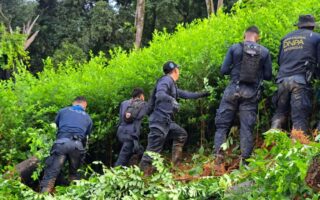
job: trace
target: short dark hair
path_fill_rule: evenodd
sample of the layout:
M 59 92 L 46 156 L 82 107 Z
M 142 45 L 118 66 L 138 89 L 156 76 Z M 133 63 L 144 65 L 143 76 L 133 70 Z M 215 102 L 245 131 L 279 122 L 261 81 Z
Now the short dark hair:
M 77 96 L 74 100 L 73 102 L 87 102 L 87 99 L 83 96 Z
M 250 33 L 255 33 L 259 35 L 260 33 L 259 29 L 258 28 L 258 27 L 253 25 L 253 26 L 248 27 L 245 32 L 245 33 L 252 32 Z
M 131 95 L 133 99 L 134 98 L 140 97 L 139 96 L 144 94 L 144 90 L 141 88 L 134 88 Z

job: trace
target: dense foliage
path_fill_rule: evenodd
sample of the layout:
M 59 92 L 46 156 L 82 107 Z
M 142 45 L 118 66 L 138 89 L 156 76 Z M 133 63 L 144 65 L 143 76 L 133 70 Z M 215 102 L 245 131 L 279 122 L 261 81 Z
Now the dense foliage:
M 0 27 L 0 33 L 1 37 L 0 44 L 0 67 L 2 70 L 7 69 L 12 69 L 17 70 L 25 67 L 26 60 L 27 62 L 28 60 L 28 52 L 24 51 L 23 47 L 26 37 L 25 35 L 20 34 L 19 29 L 17 29 L 11 33 L 8 32 L 3 24 L 1 24 Z
M 299 199 L 299 198 L 317 200 L 320 196 L 307 187 L 304 180 L 310 159 L 316 154 L 320 153 L 320 146 L 317 142 L 304 145 L 297 141 L 291 140 L 286 133 L 277 131 L 270 131 L 265 134 L 265 147 L 255 151 L 254 155 L 247 167 L 243 167 L 221 177 L 208 176 L 186 183 L 175 180 L 174 175 L 168 170 L 168 166 L 164 165 L 164 160 L 158 154 L 151 154 L 155 159 L 154 163 L 157 168 L 157 173 L 149 177 L 144 177 L 138 167 L 106 169 L 108 168 L 103 168 L 103 175 L 93 172 L 88 180 L 77 181 L 72 185 L 68 187 L 57 187 L 54 199 L 137 199 Z M 42 195 L 36 193 L 19 182 L 5 179 L 0 176 L 0 197 L 10 197 L 10 199 L 52 199 L 52 196 Z M 88 167 L 88 171 L 92 170 Z
M 143 87 L 147 91 L 151 90 L 156 80 L 161 74 L 161 65 L 170 58 L 181 65 L 181 78 L 178 83 L 181 88 L 192 90 L 202 90 L 206 88 L 214 91 L 209 100 L 182 101 L 182 109 L 177 120 L 189 133 L 194 145 L 203 142 L 203 133 L 207 133 L 207 139 L 212 140 L 213 129 L 213 118 L 223 90 L 228 80 L 219 75 L 219 69 L 227 48 L 232 44 L 242 40 L 244 28 L 254 23 L 262 29 L 261 43 L 270 49 L 275 60 L 281 37 L 293 29 L 298 15 L 302 13 L 312 13 L 320 18 L 320 6 L 317 0 L 300 1 L 296 0 L 256 0 L 236 4 L 231 14 L 220 13 L 208 19 L 196 21 L 186 27 L 178 26 L 174 34 L 155 32 L 150 47 L 140 50 L 132 50 L 129 54 L 119 48 L 111 52 L 111 59 L 107 59 L 103 53 L 91 57 L 89 61 L 80 64 L 71 57 L 54 68 L 54 61 L 49 58 L 44 61 L 45 65 L 43 72 L 38 73 L 36 78 L 22 66 L 14 76 L 14 80 L 0 82 L 0 147 L 0 170 L 5 171 L 18 162 L 34 154 L 42 159 L 47 155 L 55 133 L 55 127 L 51 124 L 57 111 L 62 107 L 67 106 L 76 95 L 85 95 L 89 101 L 89 111 L 94 121 L 94 130 L 90 140 L 91 155 L 108 155 L 112 153 L 112 145 L 115 135 L 119 102 L 127 98 L 133 88 L 137 86 Z M 305 185 L 303 180 L 310 157 L 319 151 L 318 145 L 305 146 L 298 143 L 293 145 L 284 133 L 271 133 L 265 142 L 275 141 L 278 145 L 269 152 L 265 149 L 258 150 L 248 170 L 242 169 L 219 179 L 213 178 L 205 179 L 185 185 L 174 180 L 170 172 L 161 165 L 162 172 L 149 180 L 145 180 L 137 168 L 132 168 L 126 171 L 118 169 L 105 169 L 103 177 L 94 173 L 90 179 L 78 182 L 76 187 L 60 188 L 57 196 L 91 199 L 93 194 L 101 198 L 117 194 L 117 197 L 132 196 L 146 195 L 151 198 L 196 198 L 214 196 L 232 195 L 225 191 L 228 186 L 247 180 L 255 181 L 254 190 L 242 195 L 255 199 L 260 196 L 267 198 L 291 198 L 298 194 L 314 195 Z M 34 193 L 17 182 L 0 178 L 0 196 L 12 195 L 12 198 L 36 198 Z M 272 83 L 267 83 L 264 98 L 260 106 L 260 118 L 256 132 L 261 133 L 269 127 L 270 110 L 267 105 L 268 99 L 275 87 Z M 143 188 L 141 193 L 135 192 L 134 188 Z M 106 162 L 106 158 L 95 158 Z M 110 193 L 115 191 L 115 187 L 119 193 Z M 265 159 L 269 154 L 271 159 Z

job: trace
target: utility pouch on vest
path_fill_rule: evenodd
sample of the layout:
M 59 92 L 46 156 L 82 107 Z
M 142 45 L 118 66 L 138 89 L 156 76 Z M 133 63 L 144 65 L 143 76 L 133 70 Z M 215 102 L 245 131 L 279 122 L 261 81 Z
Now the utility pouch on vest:
M 318 75 L 317 72 L 317 65 L 308 61 L 306 61 L 304 65 L 305 65 L 306 69 L 306 71 L 305 78 L 307 83 L 311 83 L 311 81 L 312 81 L 314 77 Z
M 260 77 L 260 67 L 261 51 L 261 47 L 258 45 L 252 44 L 240 43 L 243 48 L 242 61 L 240 71 L 239 81 L 243 83 L 257 83 Z

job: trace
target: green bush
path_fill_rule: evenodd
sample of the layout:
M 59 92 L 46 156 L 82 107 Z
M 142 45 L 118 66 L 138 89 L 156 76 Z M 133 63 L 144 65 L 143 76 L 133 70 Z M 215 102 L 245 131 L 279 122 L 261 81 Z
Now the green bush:
M 86 53 L 79 47 L 75 44 L 74 44 L 67 42 L 63 42 L 60 48 L 55 51 L 53 57 L 53 59 L 56 65 L 60 64 L 61 63 L 65 63 L 71 57 L 73 58 L 71 59 L 78 63 L 83 63 L 87 58 Z
M 0 176 L 0 185 L 2 189 L 0 191 L 0 197 L 5 196 L 10 199 L 24 199 L 28 200 L 39 199 L 88 199 L 97 200 L 108 199 L 113 200 L 132 199 L 194 199 L 205 198 L 211 196 L 219 197 L 222 190 L 219 186 L 218 179 L 212 178 L 203 179 L 203 181 L 184 184 L 174 180 L 172 172 L 170 174 L 168 167 L 164 165 L 164 160 L 159 154 L 151 153 L 154 159 L 154 164 L 156 167 L 158 172 L 150 177 L 144 177 L 143 174 L 137 166 L 124 169 L 120 167 L 110 169 L 106 168 L 103 169 L 103 175 L 92 172 L 90 178 L 86 180 L 75 181 L 74 184 L 68 187 L 56 187 L 56 191 L 54 198 L 50 195 L 36 193 L 26 186 L 16 181 L 11 180 L 7 180 Z M 209 191 L 213 187 L 215 188 Z
M 126 168 L 117 167 L 109 169 L 104 167 L 103 174 L 95 173 L 89 166 L 87 170 L 91 176 L 86 180 L 75 181 L 70 187 L 56 187 L 56 192 L 53 197 L 49 195 L 41 195 L 36 193 L 16 180 L 7 180 L 0 176 L 0 198 L 4 197 L 11 199 L 95 199 L 158 199 L 162 200 L 177 199 L 264 199 L 310 199 L 314 200 L 320 198 L 319 194 L 311 190 L 306 184 L 304 180 L 311 158 L 315 155 L 320 153 L 320 144 L 316 143 L 311 143 L 308 145 L 304 145 L 298 142 L 294 142 L 288 137 L 286 133 L 278 131 L 270 131 L 265 134 L 265 147 L 256 150 L 253 156 L 249 161 L 249 165 L 219 177 L 210 176 L 191 181 L 186 183 L 175 180 L 174 175 L 164 163 L 167 163 L 157 153 L 150 154 L 154 159 L 154 165 L 157 169 L 156 173 L 149 177 L 144 177 L 142 173 L 137 166 Z M 240 187 L 245 181 L 251 185 L 244 187 Z
M 232 194 L 226 194 L 227 198 L 240 199 L 293 199 L 300 197 L 319 198 L 318 194 L 313 192 L 306 184 L 304 179 L 305 179 L 309 163 L 313 156 L 319 153 L 320 147 L 319 143 L 311 143 L 308 145 L 303 145 L 298 142 L 294 142 L 288 137 L 286 133 L 273 130 L 271 130 L 265 133 L 266 138 L 265 141 L 266 147 L 261 149 L 256 149 L 254 156 L 249 160 L 250 164 L 248 168 L 244 168 L 231 174 L 230 177 L 233 183 L 232 184 L 250 181 L 254 183 L 249 189 L 244 189 L 243 192 Z M 268 146 L 271 150 L 267 150 Z
M 24 61 L 28 61 L 28 55 L 26 51 L 24 51 L 24 44 L 27 37 L 26 35 L 20 34 L 20 30 L 18 29 L 14 31 L 10 32 L 7 31 L 5 26 L 2 24 L 0 24 L 0 68 L 3 69 L 11 69 L 16 70 L 21 68 L 24 66 L 22 62 Z

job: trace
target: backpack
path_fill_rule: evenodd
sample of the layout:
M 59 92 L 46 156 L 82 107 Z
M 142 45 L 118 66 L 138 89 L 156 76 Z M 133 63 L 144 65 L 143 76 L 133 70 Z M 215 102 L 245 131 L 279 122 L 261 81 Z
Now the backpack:
M 156 95 L 157 87 L 159 80 L 163 78 L 166 75 L 161 76 L 157 81 L 156 84 L 151 93 L 151 95 L 148 102 L 148 106 L 147 115 L 150 115 L 154 110 L 156 99 Z
M 139 99 L 135 99 L 137 100 L 132 100 L 130 104 L 125 111 L 123 117 L 125 122 L 128 123 L 133 123 L 136 118 L 137 118 L 140 111 L 143 107 L 145 102 Z
M 242 61 L 241 65 L 240 72 L 239 82 L 248 83 L 257 83 L 257 82 L 260 78 L 260 70 L 261 50 L 261 46 L 259 45 L 243 43 L 240 43 L 243 49 L 242 57 Z

